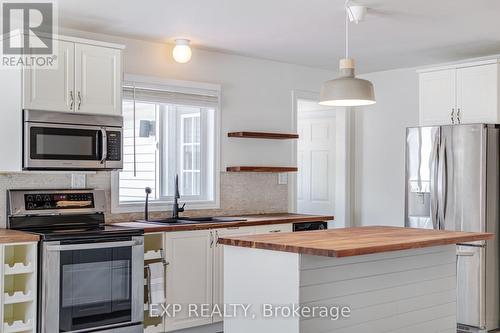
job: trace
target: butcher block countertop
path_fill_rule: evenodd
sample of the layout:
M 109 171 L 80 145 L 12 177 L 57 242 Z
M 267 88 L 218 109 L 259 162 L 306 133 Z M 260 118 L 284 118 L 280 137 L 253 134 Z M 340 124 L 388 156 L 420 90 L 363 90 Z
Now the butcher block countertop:
M 187 224 L 171 225 L 166 225 L 138 222 L 130 222 L 112 223 L 115 225 L 139 228 L 144 229 L 144 233 L 159 232 L 179 231 L 200 230 L 239 227 L 264 225 L 283 224 L 301 222 L 314 222 L 334 220 L 334 216 L 318 215 L 309 215 L 285 213 L 277 213 L 275 214 L 261 214 L 253 215 L 231 216 L 237 218 L 246 219 L 246 221 L 223 222 Z
M 344 257 L 427 247 L 461 243 L 492 239 L 494 234 L 488 233 L 461 232 L 382 226 L 361 227 L 288 233 L 253 235 L 247 236 L 222 237 L 218 240 L 220 244 L 236 246 L 288 252 L 333 257 Z
M 0 229 L 0 244 L 12 243 L 27 242 L 36 242 L 40 239 L 38 235 L 26 232 L 19 231 L 7 229 Z

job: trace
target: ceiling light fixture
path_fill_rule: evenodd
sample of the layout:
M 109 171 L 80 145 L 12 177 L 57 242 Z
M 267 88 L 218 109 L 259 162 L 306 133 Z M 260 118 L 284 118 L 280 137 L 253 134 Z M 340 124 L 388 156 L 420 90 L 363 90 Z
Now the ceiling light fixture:
M 359 106 L 376 104 L 373 85 L 369 80 L 360 79 L 355 77 L 355 64 L 354 59 L 349 58 L 349 21 L 357 23 L 363 20 L 366 13 L 366 7 L 355 5 L 349 6 L 349 0 L 345 1 L 345 58 L 340 60 L 339 69 L 339 77 L 335 79 L 327 81 L 322 85 L 319 104 L 330 106 Z
M 181 63 L 186 63 L 190 61 L 192 54 L 191 47 L 190 49 L 189 43 L 190 45 L 190 40 L 186 39 L 176 39 L 175 41 L 176 45 L 173 49 L 172 54 L 173 57 L 176 62 Z

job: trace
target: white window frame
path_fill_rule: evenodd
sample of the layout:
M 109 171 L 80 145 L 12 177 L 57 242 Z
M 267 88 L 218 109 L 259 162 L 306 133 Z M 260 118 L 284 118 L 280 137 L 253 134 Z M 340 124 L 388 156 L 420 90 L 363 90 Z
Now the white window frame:
M 221 86 L 218 84 L 204 83 L 191 81 L 175 80 L 135 75 L 124 74 L 124 82 L 132 82 L 139 83 L 143 86 L 177 92 L 184 93 L 194 93 L 203 94 L 209 91 L 213 93 L 215 91 L 218 95 L 218 104 L 214 111 L 214 138 L 213 147 L 214 165 L 213 180 L 214 196 L 213 200 L 188 200 L 186 206 L 186 210 L 209 209 L 216 209 L 220 208 L 220 149 L 221 142 L 220 138 L 221 118 Z M 111 171 L 111 213 L 123 213 L 144 212 L 144 202 L 119 202 L 119 171 Z M 149 202 L 149 211 L 171 211 L 173 200 L 155 200 Z M 185 202 L 181 196 L 180 202 Z

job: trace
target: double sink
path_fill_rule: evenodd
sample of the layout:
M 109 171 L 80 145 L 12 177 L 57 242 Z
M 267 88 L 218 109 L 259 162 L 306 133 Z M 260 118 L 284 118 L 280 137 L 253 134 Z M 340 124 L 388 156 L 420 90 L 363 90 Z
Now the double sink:
M 143 220 L 138 222 L 154 224 L 169 225 L 178 225 L 190 224 L 213 223 L 237 222 L 247 221 L 243 218 L 233 217 L 180 217 L 178 218 L 152 219 L 145 221 Z

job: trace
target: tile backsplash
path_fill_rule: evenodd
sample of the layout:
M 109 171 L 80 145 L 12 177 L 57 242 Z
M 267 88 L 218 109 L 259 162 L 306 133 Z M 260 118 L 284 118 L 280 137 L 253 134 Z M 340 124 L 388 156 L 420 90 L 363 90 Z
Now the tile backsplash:
M 230 173 L 222 172 L 220 179 L 221 183 L 220 190 L 220 208 L 213 210 L 189 210 L 189 205 L 185 205 L 187 212 L 190 216 L 204 216 L 264 213 L 286 212 L 288 208 L 288 185 L 278 185 L 278 174 L 264 173 Z M 36 189 L 71 188 L 72 178 L 70 173 L 37 173 L 28 172 L 24 173 L 8 173 L 0 174 L 0 227 L 6 227 L 6 189 Z M 111 172 L 98 172 L 94 174 L 87 174 L 87 187 L 92 188 L 105 189 L 107 201 L 106 222 L 128 221 L 143 217 L 143 212 L 120 214 L 112 214 L 110 210 L 111 190 Z M 163 212 L 152 212 L 150 217 L 170 216 L 170 211 Z

